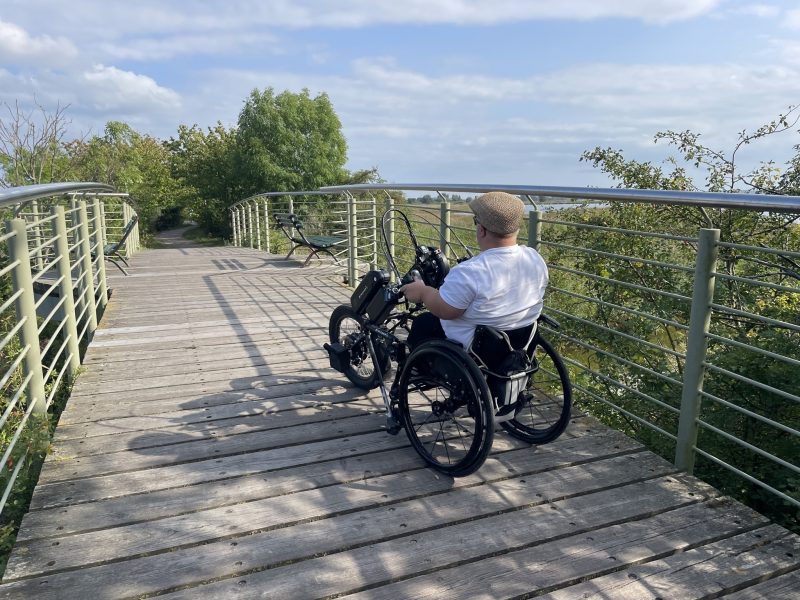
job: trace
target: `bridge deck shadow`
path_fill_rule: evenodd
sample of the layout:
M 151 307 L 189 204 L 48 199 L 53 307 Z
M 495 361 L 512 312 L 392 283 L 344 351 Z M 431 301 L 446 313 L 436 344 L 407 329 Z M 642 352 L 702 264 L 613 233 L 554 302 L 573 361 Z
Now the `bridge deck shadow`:
M 552 444 L 533 448 L 498 433 L 492 454 L 478 474 L 455 480 L 426 469 L 405 438 L 384 433 L 381 395 L 357 390 L 330 368 L 323 349 L 330 310 L 350 297 L 328 262 L 303 264 L 248 249 L 177 247 L 143 252 L 132 261 L 131 276 L 111 279 L 115 290 L 61 422 L 0 588 L 0 598 L 128 598 L 165 595 L 170 598 L 316 598 L 342 596 L 365 598 L 509 598 L 539 596 L 558 598 L 788 598 L 799 588 L 799 538 L 648 452 L 640 444 L 578 413 L 564 435 Z

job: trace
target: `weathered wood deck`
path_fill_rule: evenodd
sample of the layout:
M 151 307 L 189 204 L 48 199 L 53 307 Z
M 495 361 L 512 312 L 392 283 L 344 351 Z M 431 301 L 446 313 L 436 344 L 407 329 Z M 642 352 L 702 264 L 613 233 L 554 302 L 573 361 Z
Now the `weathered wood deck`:
M 67 408 L 0 589 L 0 598 L 132 598 L 164 595 L 170 598 L 313 598 L 352 595 L 359 598 L 514 598 L 538 596 L 557 598 L 796 598 L 800 583 L 800 539 L 645 451 L 640 445 L 583 417 L 575 418 L 564 437 L 552 444 L 532 449 L 499 434 L 492 455 L 478 474 L 455 481 L 424 468 L 404 436 L 383 433 L 380 394 L 360 392 L 329 367 L 322 348 L 331 308 L 350 296 L 330 275 L 330 266 L 308 266 L 240 248 L 177 248 L 146 252 L 134 259 L 130 277 L 112 279 L 114 294 Z

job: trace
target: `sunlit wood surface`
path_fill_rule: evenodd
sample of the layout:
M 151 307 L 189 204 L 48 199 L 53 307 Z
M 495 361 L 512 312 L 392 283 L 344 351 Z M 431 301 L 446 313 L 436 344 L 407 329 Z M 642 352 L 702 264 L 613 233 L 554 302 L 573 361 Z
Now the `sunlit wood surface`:
M 540 596 L 570 600 L 582 598 L 796 598 L 800 585 L 800 544 L 795 536 L 673 467 L 635 442 L 580 415 L 557 442 L 532 449 L 498 432 L 493 453 L 477 475 L 455 480 L 426 469 L 404 436 L 384 433 L 381 395 L 354 389 L 344 377 L 330 369 L 323 349 L 330 310 L 350 297 L 327 263 L 294 261 L 242 248 L 183 248 L 179 246 L 145 252 L 133 259 L 130 277 L 113 277 L 113 296 L 63 417 L 0 589 L 0 598 L 268 598 L 514 598 Z

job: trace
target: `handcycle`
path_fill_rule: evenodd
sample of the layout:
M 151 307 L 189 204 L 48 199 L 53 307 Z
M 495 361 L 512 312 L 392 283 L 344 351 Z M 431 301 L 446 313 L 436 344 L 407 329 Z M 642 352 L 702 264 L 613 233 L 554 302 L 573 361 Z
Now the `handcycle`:
M 394 435 L 404 428 L 412 446 L 429 466 L 454 477 L 469 475 L 481 467 L 492 448 L 496 424 L 513 437 L 532 444 L 543 444 L 553 441 L 563 433 L 570 419 L 571 391 L 569 375 L 561 357 L 540 331 L 540 322 L 556 330 L 560 324 L 545 315 L 525 330 L 505 332 L 486 326 L 477 326 L 474 341 L 468 349 L 451 340 L 428 340 L 410 350 L 406 339 L 412 323 L 421 313 L 423 306 L 410 304 L 399 290 L 401 286 L 418 278 L 438 289 L 449 271 L 449 262 L 440 249 L 419 244 L 406 214 L 397 208 L 383 214 L 381 229 L 388 263 L 395 276 L 394 283 L 388 271 L 376 270 L 366 273 L 352 295 L 350 303 L 335 307 L 329 322 L 330 343 L 324 344 L 332 368 L 344 374 L 355 386 L 367 390 L 380 388 L 386 411 L 386 430 Z M 413 265 L 402 275 L 388 244 L 387 223 L 392 217 L 404 224 L 414 248 Z M 395 376 L 388 390 L 384 380 L 392 362 L 396 363 Z M 460 262 L 472 256 L 467 246 L 461 243 L 467 254 Z

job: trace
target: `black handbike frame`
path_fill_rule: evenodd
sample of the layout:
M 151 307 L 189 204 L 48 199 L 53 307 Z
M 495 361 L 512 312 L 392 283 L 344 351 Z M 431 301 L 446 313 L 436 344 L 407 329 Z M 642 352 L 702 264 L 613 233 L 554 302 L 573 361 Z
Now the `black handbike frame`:
M 406 283 L 419 279 L 438 289 L 450 269 L 447 260 L 440 250 L 419 244 L 407 216 L 399 209 L 390 209 L 382 217 L 382 230 L 388 264 L 394 274 L 378 270 L 367 272 L 352 295 L 350 306 L 342 305 L 333 311 L 330 326 L 331 343 L 325 345 L 333 368 L 343 373 L 356 385 L 364 389 L 380 388 L 385 407 L 387 432 L 396 435 L 404 425 L 412 444 L 420 455 L 435 468 L 453 476 L 462 476 L 473 472 L 482 465 L 493 443 L 495 420 L 511 435 L 529 443 L 546 443 L 558 437 L 566 427 L 571 405 L 571 391 L 568 374 L 560 356 L 535 328 L 526 350 L 530 347 L 529 360 L 523 373 L 515 373 L 526 378 L 539 370 L 535 351 L 540 350 L 550 362 L 557 386 L 562 392 L 560 398 L 553 400 L 554 394 L 534 392 L 546 398 L 550 414 L 540 419 L 546 423 L 556 415 L 556 421 L 543 429 L 538 425 L 526 425 L 522 409 L 534 411 L 533 393 L 515 395 L 514 405 L 499 407 L 497 395 L 493 396 L 498 375 L 477 362 L 457 343 L 446 340 L 426 341 L 412 352 L 400 332 L 409 333 L 411 325 L 423 306 L 409 304 L 399 289 Z M 405 224 L 415 250 L 413 266 L 402 275 L 388 246 L 387 220 L 396 217 Z M 432 442 L 434 449 L 440 438 L 446 450 L 447 437 L 473 436 L 468 450 L 464 444 L 465 457 L 452 465 L 439 461 L 425 445 L 431 438 L 420 439 L 419 432 L 423 425 L 436 427 L 440 427 Z M 410 415 L 409 389 L 424 396 L 430 387 L 438 394 L 440 386 L 446 392 L 429 401 L 430 414 L 418 427 Z M 391 361 L 398 365 L 389 390 L 383 381 Z M 425 370 L 428 363 L 444 365 L 444 375 Z M 540 321 L 555 329 L 559 324 L 542 314 Z M 353 331 L 343 335 L 342 324 L 346 321 L 353 321 Z M 373 366 L 365 375 L 355 370 L 367 365 L 367 359 Z M 473 256 L 468 247 L 455 236 L 468 255 L 459 262 Z M 458 425 L 456 414 L 460 412 L 466 425 Z M 490 392 L 488 381 L 495 384 Z

